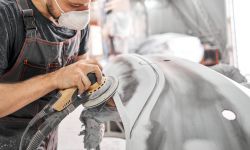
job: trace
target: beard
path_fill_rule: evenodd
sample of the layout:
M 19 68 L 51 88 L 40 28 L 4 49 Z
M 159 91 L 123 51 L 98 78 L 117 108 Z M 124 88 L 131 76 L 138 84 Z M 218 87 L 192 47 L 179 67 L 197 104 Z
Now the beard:
M 57 15 L 56 10 L 53 5 L 51 0 L 49 0 L 48 2 L 47 0 L 46 7 L 48 12 L 53 18 L 54 19 L 57 21 L 58 20 L 60 16 L 56 15 L 56 13 Z

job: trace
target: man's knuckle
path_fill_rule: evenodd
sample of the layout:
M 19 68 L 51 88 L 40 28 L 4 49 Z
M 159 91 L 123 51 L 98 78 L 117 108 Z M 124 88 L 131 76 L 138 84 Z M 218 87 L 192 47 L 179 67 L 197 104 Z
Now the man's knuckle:
M 95 70 L 99 70 L 99 66 L 98 65 L 94 65 L 93 67 Z
M 76 76 L 76 80 L 77 78 L 78 80 L 82 78 L 81 72 L 80 74 L 79 72 Z
M 78 78 L 74 78 L 73 81 L 73 83 L 77 85 L 79 80 Z
M 91 87 L 91 82 L 89 80 L 87 83 L 88 88 L 90 85 Z

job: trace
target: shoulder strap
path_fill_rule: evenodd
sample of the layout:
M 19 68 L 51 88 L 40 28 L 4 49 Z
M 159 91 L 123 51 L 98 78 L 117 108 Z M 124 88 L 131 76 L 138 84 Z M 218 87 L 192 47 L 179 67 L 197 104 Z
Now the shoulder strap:
M 37 30 L 37 29 L 34 16 L 32 8 L 31 10 L 28 5 L 27 0 L 16 0 L 19 8 L 22 14 L 24 22 L 25 28 L 27 32 L 27 33 L 31 30 Z

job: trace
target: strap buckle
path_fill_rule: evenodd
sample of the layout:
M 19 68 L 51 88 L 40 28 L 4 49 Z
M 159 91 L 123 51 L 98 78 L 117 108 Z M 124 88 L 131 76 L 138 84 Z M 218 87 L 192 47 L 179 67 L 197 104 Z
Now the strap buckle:
M 34 16 L 33 11 L 32 9 L 24 9 L 23 11 L 22 9 L 23 18 L 25 27 L 27 31 L 30 30 L 37 30 L 37 29 Z

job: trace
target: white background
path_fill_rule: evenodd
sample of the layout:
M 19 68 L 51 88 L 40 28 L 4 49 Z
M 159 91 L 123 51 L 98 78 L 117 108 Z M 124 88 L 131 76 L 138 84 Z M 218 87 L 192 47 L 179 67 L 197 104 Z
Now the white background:
M 238 65 L 240 70 L 248 79 L 249 82 L 250 80 L 250 0 L 234 0 L 234 5 L 235 21 L 236 41 L 237 52 L 238 58 Z

